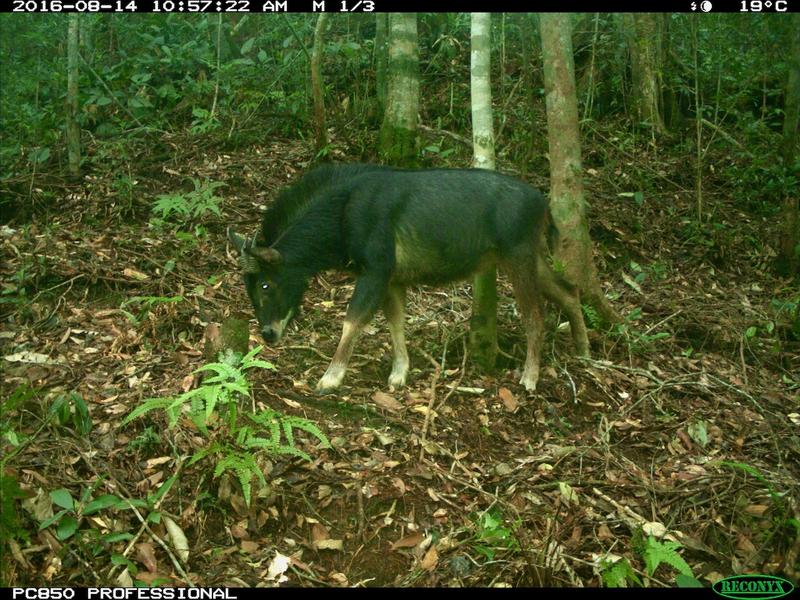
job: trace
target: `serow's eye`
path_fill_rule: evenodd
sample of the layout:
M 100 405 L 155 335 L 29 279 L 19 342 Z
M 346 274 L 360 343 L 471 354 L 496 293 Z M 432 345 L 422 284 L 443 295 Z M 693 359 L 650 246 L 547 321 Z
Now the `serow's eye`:
M 265 282 L 264 281 L 261 285 L 261 289 L 265 291 L 269 288 L 269 283 Z

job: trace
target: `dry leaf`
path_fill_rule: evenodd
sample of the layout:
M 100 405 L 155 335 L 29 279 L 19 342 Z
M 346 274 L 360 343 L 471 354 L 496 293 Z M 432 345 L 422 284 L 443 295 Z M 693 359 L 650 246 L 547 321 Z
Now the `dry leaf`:
M 318 523 L 313 523 L 311 531 L 312 544 L 330 538 L 329 533 L 327 529 L 322 525 Z
M 149 279 L 149 276 L 141 272 L 131 268 L 125 268 L 123 271 L 123 275 L 130 278 L 142 281 Z
M 324 539 L 312 543 L 312 547 L 317 550 L 332 550 L 343 551 L 343 541 L 340 539 Z
M 435 546 L 431 546 L 421 561 L 420 565 L 424 570 L 431 571 L 435 568 L 438 562 L 438 552 Z
M 187 538 L 182 530 L 170 517 L 163 515 L 162 517 L 173 546 L 178 556 L 184 563 L 188 562 L 189 556 L 189 546 Z
M 380 391 L 376 391 L 372 396 L 372 400 L 381 407 L 392 412 L 397 412 L 402 408 L 402 404 L 390 395 Z
M 391 545 L 390 550 L 395 550 L 399 548 L 411 548 L 416 546 L 424 539 L 422 533 L 416 532 L 399 540 Z
M 505 408 L 509 412 L 514 412 L 518 409 L 519 403 L 511 391 L 507 388 L 501 387 L 498 392 L 498 396 L 499 396 Z
M 276 551 L 276 555 L 271 562 L 268 568 L 267 579 L 279 583 L 287 581 L 289 579 L 283 574 L 288 570 L 290 563 L 290 558 Z

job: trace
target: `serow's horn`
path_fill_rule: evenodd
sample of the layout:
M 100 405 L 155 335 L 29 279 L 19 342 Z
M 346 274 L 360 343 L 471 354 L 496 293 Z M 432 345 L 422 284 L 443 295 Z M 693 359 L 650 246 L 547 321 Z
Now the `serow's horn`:
M 247 253 L 244 253 L 240 256 L 239 261 L 240 265 L 244 273 L 258 273 L 260 270 L 258 262 L 255 258 Z
M 238 234 L 229 226 L 227 230 L 227 235 L 228 239 L 235 249 L 241 254 L 242 254 L 245 247 L 247 243 L 247 238 L 242 236 Z

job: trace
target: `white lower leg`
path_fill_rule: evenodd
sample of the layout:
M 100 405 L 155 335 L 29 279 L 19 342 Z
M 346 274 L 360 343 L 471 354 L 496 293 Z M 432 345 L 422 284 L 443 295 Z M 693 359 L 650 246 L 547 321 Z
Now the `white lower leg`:
M 342 335 L 331 363 L 323 376 L 319 381 L 316 387 L 317 391 L 328 391 L 339 387 L 343 381 L 348 363 L 361 327 L 354 322 L 345 320 L 343 327 Z
M 388 292 L 385 308 L 387 319 L 392 341 L 393 357 L 392 370 L 388 380 L 389 388 L 396 389 L 402 388 L 405 384 L 409 365 L 409 361 L 404 334 L 404 317 L 405 289 L 391 288 Z

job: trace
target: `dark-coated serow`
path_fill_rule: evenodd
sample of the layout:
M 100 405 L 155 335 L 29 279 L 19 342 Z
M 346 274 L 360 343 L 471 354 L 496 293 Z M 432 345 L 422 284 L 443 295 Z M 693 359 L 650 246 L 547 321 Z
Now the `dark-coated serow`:
M 384 309 L 393 343 L 393 364 L 388 384 L 395 389 L 405 384 L 409 364 L 404 335 L 405 287 L 418 284 L 436 285 L 467 278 L 492 260 L 510 277 L 526 331 L 527 355 L 520 383 L 530 392 L 537 386 L 543 331 L 543 297 L 557 304 L 568 316 L 577 353 L 586 356 L 590 348 L 576 290 L 551 270 L 540 254 L 547 224 L 547 201 L 539 191 L 516 178 L 481 169 L 449 169 L 407 170 L 360 164 L 322 166 L 306 174 L 299 182 L 283 191 L 264 217 L 261 230 L 250 239 L 229 230 L 229 239 L 239 252 L 247 291 L 255 310 L 264 340 L 275 343 L 297 311 L 311 276 L 323 270 L 334 268 L 352 270 L 358 279 L 347 311 L 341 339 L 331 363 L 316 387 L 320 392 L 335 389 L 341 384 L 358 335 L 380 307 Z

